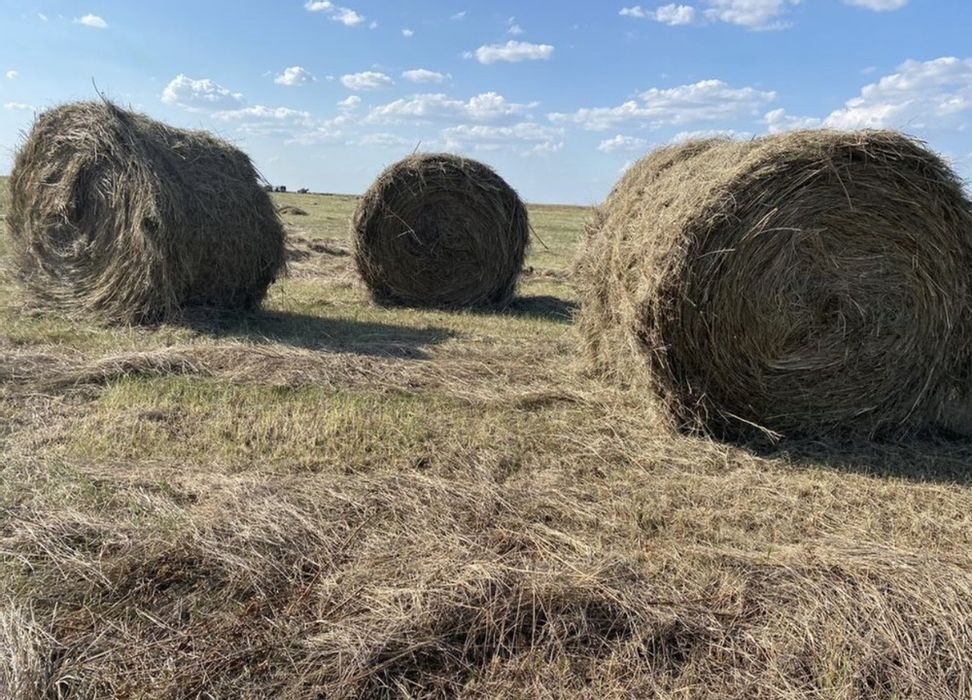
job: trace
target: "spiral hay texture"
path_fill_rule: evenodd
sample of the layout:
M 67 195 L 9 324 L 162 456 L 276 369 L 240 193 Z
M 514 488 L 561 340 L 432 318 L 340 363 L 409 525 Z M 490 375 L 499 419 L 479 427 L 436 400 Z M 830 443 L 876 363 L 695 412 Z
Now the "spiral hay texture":
M 19 276 L 28 291 L 43 305 L 92 313 L 108 321 L 127 323 L 150 322 L 176 317 L 188 305 L 242 310 L 258 305 L 284 265 L 284 231 L 268 195 L 259 186 L 257 173 L 246 154 L 206 132 L 175 129 L 107 102 L 83 102 L 57 107 L 41 115 L 17 156 L 10 183 L 11 199 L 8 221 Z
M 896 436 L 943 425 L 955 428 L 951 415 L 963 412 L 970 342 L 969 301 L 972 266 L 972 215 L 959 181 L 944 162 L 921 144 L 896 133 L 807 131 L 739 143 L 722 140 L 697 141 L 659 150 L 638 163 L 624 176 L 596 217 L 577 267 L 583 299 L 581 330 L 595 367 L 619 379 L 642 381 L 661 399 L 677 428 L 741 435 L 757 428 L 784 435 Z
M 515 191 L 491 169 L 482 163 L 446 154 L 423 154 L 406 158 L 382 173 L 360 202 L 353 219 L 356 265 L 374 300 L 378 303 L 436 307 L 503 307 L 512 299 L 530 238 L 527 211 Z

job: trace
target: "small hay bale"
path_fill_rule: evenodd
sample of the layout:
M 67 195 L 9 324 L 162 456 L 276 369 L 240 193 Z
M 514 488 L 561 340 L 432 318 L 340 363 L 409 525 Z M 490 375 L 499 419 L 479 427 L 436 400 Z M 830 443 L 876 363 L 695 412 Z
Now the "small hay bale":
M 66 310 L 84 310 L 111 322 L 136 323 L 176 318 L 186 305 L 245 310 L 259 305 L 271 283 L 284 271 L 284 231 L 270 199 L 258 181 L 257 172 L 244 152 L 205 132 L 176 129 L 106 102 L 80 102 L 54 108 L 41 115 L 18 153 L 10 182 L 11 199 L 8 223 L 19 277 L 29 292 L 42 304 Z
M 582 299 L 581 332 L 595 368 L 622 381 L 645 384 L 662 401 L 675 427 L 727 436 L 748 434 L 755 428 L 786 435 L 898 436 L 947 424 L 972 383 L 969 375 L 972 214 L 959 181 L 946 164 L 920 143 L 890 131 L 850 133 L 807 131 L 740 142 L 721 140 L 696 141 L 659 150 L 630 168 L 596 215 L 577 266 Z
M 384 171 L 360 201 L 352 222 L 356 266 L 376 303 L 449 308 L 462 307 L 505 306 L 513 297 L 530 238 L 527 210 L 515 191 L 491 169 L 482 163 L 447 154 L 412 155 Z

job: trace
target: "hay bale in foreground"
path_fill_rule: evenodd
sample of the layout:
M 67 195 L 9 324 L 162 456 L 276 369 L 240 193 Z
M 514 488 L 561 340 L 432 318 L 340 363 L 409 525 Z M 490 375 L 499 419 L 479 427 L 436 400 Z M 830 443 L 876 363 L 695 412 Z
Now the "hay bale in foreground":
M 384 170 L 359 203 L 352 223 L 357 267 L 374 300 L 379 303 L 442 307 L 505 306 L 513 297 L 530 237 L 526 208 L 513 189 L 485 164 L 447 154 L 413 155 Z
M 698 141 L 661 149 L 638 163 L 623 177 L 597 215 L 577 267 L 583 302 L 581 330 L 595 368 L 626 381 L 644 381 L 660 397 L 677 427 L 726 434 L 745 433 L 756 427 L 792 436 L 837 433 L 870 437 L 902 434 L 946 423 L 969 385 L 970 275 L 972 268 L 972 215 L 959 181 L 944 162 L 918 142 L 889 131 L 850 133 L 812 131 L 767 137 L 748 142 Z
M 269 197 L 258 182 L 257 172 L 244 152 L 205 132 L 175 129 L 107 102 L 70 103 L 42 113 L 17 155 L 10 183 L 11 198 L 8 222 L 18 273 L 26 288 L 43 304 L 67 310 L 83 310 L 113 322 L 151 322 L 176 316 L 185 306 L 195 305 L 234 309 L 258 306 L 271 282 L 284 270 L 284 231 Z

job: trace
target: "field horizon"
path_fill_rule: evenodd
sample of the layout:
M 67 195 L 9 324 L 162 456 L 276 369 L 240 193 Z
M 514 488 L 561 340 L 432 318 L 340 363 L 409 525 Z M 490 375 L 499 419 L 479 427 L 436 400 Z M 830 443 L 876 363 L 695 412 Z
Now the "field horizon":
M 670 433 L 650 397 L 602 382 L 587 371 L 572 322 L 579 303 L 570 272 L 590 209 L 571 205 L 530 205 L 533 240 L 516 302 L 499 313 L 384 308 L 371 304 L 352 267 L 348 222 L 356 195 L 272 194 L 276 204 L 306 211 L 286 214 L 290 275 L 273 286 L 262 311 L 234 314 L 188 313 L 183 323 L 138 327 L 100 325 L 82 317 L 38 311 L 19 293 L 11 268 L 6 223 L 0 241 L 0 687 L 11 698 L 216 697 L 964 698 L 972 694 L 972 443 L 932 437 L 906 442 L 791 441 L 773 445 L 723 442 Z M 0 178 L 0 215 L 8 203 L 6 178 Z

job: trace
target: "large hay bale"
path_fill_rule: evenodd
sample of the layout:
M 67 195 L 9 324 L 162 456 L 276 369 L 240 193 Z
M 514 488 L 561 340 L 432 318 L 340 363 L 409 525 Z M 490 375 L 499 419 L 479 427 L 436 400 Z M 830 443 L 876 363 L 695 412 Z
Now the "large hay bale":
M 83 310 L 113 322 L 147 322 L 176 317 L 184 307 L 194 305 L 234 309 L 257 306 L 284 266 L 284 231 L 269 197 L 260 185 L 256 171 L 245 153 L 206 132 L 176 129 L 106 102 L 80 102 L 54 108 L 41 115 L 18 153 L 10 181 L 11 197 L 8 221 L 19 277 L 39 302 L 68 310 Z
M 583 300 L 580 328 L 596 368 L 619 379 L 643 382 L 660 397 L 677 427 L 736 435 L 757 427 L 783 434 L 885 436 L 946 424 L 969 383 L 969 302 L 972 253 L 972 215 L 960 183 L 946 164 L 920 143 L 889 131 L 850 133 L 808 131 L 739 142 L 720 140 L 696 141 L 659 150 L 635 165 L 621 180 L 595 218 L 577 268 Z
M 356 265 L 374 300 L 379 303 L 442 307 L 502 306 L 512 299 L 530 238 L 527 211 L 515 191 L 491 169 L 482 163 L 447 154 L 425 154 L 409 157 L 384 170 L 360 202 L 353 219 Z

